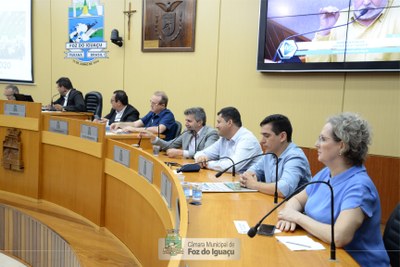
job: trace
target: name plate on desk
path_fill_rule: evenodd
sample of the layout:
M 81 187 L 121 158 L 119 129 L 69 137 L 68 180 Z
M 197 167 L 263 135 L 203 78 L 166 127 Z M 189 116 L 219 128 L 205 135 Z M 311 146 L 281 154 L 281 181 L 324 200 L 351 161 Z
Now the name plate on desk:
M 149 160 L 148 160 L 142 156 L 139 156 L 139 174 L 146 178 L 150 183 L 153 183 L 153 162 Z
M 161 194 L 165 199 L 168 205 L 168 208 L 171 208 L 172 190 L 172 184 L 168 177 L 165 173 L 162 172 L 161 175 Z
M 59 120 L 55 120 L 51 119 L 49 121 L 49 130 L 50 132 L 54 132 L 63 134 L 68 135 L 68 122 Z
M 4 114 L 7 115 L 16 116 L 25 117 L 26 115 L 26 109 L 25 105 L 17 104 L 7 104 L 7 102 L 4 106 Z
M 98 140 L 98 128 L 94 126 L 91 126 L 83 124 L 82 123 L 80 133 L 80 137 L 91 141 L 97 142 Z
M 115 161 L 129 168 L 130 164 L 130 151 L 122 148 L 118 146 L 115 145 L 114 148 L 114 161 Z

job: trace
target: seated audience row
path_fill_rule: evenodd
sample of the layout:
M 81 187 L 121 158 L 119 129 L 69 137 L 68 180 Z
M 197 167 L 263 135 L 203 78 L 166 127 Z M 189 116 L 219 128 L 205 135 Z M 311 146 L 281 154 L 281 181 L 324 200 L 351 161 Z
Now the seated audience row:
M 152 143 L 158 145 L 171 157 L 194 158 L 201 167 L 219 171 L 226 170 L 231 173 L 233 163 L 240 174 L 240 183 L 242 187 L 254 189 L 266 194 L 274 194 L 276 182 L 280 197 L 289 197 L 301 186 L 305 185 L 310 181 L 320 181 L 329 183 L 333 187 L 334 201 L 334 223 L 335 233 L 334 240 L 337 247 L 342 247 L 362 266 L 389 266 L 389 258 L 383 244 L 380 228 L 381 211 L 379 195 L 376 188 L 363 165 L 366 159 L 371 137 L 369 124 L 355 113 L 343 113 L 328 119 L 321 132 L 315 145 L 318 151 L 318 160 L 327 166 L 312 179 L 308 161 L 301 148 L 292 142 L 292 127 L 288 118 L 280 114 L 269 115 L 260 122 L 261 139 L 260 143 L 250 131 L 243 127 L 239 111 L 233 107 L 222 108 L 217 114 L 216 130 L 206 125 L 206 113 L 202 107 L 187 108 L 184 112 L 186 129 L 176 138 L 176 123 L 173 113 L 167 108 L 168 98 L 164 92 L 158 91 L 153 94 L 150 100 L 150 110 L 143 118 L 139 118 L 139 113 L 128 101 L 128 97 L 123 90 L 115 90 L 111 99 L 112 109 L 108 115 L 94 121 L 108 124 L 112 130 L 121 129 L 125 132 L 138 132 L 142 135 L 150 136 Z M 283 209 L 279 211 L 277 228 L 283 231 L 294 231 L 298 225 L 324 242 L 331 243 L 330 219 L 331 205 L 331 194 L 327 184 L 313 183 L 291 198 Z M 65 76 L 56 81 L 60 97 L 53 105 L 56 110 L 69 111 L 85 111 L 85 105 L 82 93 L 73 88 L 71 81 Z M 17 86 L 9 85 L 4 90 L 4 96 L 9 100 L 14 100 L 13 95 L 19 92 Z M 160 138 L 160 133 L 165 136 L 164 140 Z M 278 178 L 275 173 L 277 163 Z

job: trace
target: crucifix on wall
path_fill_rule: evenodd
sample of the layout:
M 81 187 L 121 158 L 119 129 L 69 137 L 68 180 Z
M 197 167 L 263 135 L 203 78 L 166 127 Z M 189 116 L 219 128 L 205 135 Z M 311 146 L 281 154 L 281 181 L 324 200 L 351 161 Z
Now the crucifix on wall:
M 130 40 L 130 36 L 131 20 L 131 15 L 136 12 L 136 10 L 132 10 L 131 7 L 131 2 L 129 2 L 129 10 L 127 11 L 122 12 L 126 15 L 127 15 L 128 19 L 128 40 Z

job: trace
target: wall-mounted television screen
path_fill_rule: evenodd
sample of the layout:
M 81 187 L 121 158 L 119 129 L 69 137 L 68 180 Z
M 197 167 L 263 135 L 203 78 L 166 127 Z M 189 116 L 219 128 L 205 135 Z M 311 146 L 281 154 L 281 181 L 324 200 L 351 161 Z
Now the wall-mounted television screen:
M 400 0 L 376 0 L 372 1 L 354 0 L 326 0 L 322 1 L 312 0 L 303 1 L 295 0 L 260 0 L 260 15 L 257 66 L 257 71 L 272 72 L 313 72 L 362 71 L 400 71 Z

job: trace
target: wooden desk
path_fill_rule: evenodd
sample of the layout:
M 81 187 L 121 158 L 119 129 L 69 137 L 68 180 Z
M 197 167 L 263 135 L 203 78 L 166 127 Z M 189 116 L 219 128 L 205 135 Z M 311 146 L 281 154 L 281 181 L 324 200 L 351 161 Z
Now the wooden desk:
M 108 139 L 105 160 L 105 226 L 129 248 L 143 266 L 170 266 L 168 267 L 178 266 L 179 261 L 167 261 L 158 259 L 158 240 L 165 237 L 168 230 L 175 229 L 179 229 L 182 236 L 186 236 L 188 220 L 186 200 L 181 186 L 179 181 L 168 167 L 156 157 L 142 149 L 138 149 L 115 140 Z M 148 164 L 152 166 L 152 182 L 148 181 L 139 173 L 139 158 L 148 160 Z M 162 176 L 166 177 L 171 184 L 171 206 L 169 207 L 165 198 L 161 195 L 162 189 Z M 122 149 L 129 153 L 129 158 L 128 167 L 115 161 L 114 149 Z
M 35 103 L 16 101 L 8 101 L 0 100 L 0 134 L 1 146 L 7 133 L 7 129 L 13 128 L 18 129 L 21 133 L 20 137 L 22 148 L 22 159 L 24 167 L 21 171 L 15 171 L 3 168 L 3 166 L 0 166 L 0 190 L 11 192 L 34 198 L 39 198 L 40 168 L 40 159 L 41 153 L 40 149 L 41 135 L 41 122 L 40 118 L 41 110 L 41 103 Z M 5 104 L 14 104 L 18 106 L 23 106 L 25 110 L 25 117 L 4 114 Z M 0 161 L 3 157 L 3 146 L 0 150 Z
M 247 221 L 250 227 L 254 226 L 266 213 L 274 207 L 273 200 L 273 196 L 266 195 L 258 192 L 252 193 L 203 193 L 203 200 L 201 206 L 188 205 L 189 213 L 189 221 L 187 234 L 187 238 L 238 238 L 241 243 L 241 255 L 240 260 L 222 261 L 182 261 L 190 267 L 197 266 L 302 266 L 359 266 L 344 249 L 337 249 L 336 262 L 329 261 L 330 255 L 329 244 L 326 244 L 319 240 L 314 238 L 314 240 L 323 244 L 327 250 L 317 251 L 291 251 L 284 245 L 278 242 L 276 238 L 257 235 L 253 238 L 238 233 L 234 224 L 233 220 L 243 220 Z M 211 182 L 232 181 L 232 175 L 226 173 L 219 178 L 215 178 L 215 171 L 201 169 L 199 173 L 184 173 L 185 177 L 185 181 L 194 182 Z M 277 212 L 273 212 L 264 222 L 266 224 L 275 224 L 277 221 Z M 165 156 L 159 156 L 161 161 L 188 162 L 188 160 L 170 159 Z M 282 233 L 278 235 L 306 235 L 307 233 L 302 230 L 297 230 L 293 233 Z
M 70 118 L 82 120 L 92 120 L 93 114 L 94 113 L 88 112 L 71 112 L 53 111 L 42 111 L 41 113 L 42 117 L 43 122 L 44 121 L 46 117 L 52 116 L 56 116 Z
M 102 227 L 104 219 L 103 211 L 104 193 L 104 153 L 105 139 L 104 134 L 105 128 L 97 123 L 65 117 L 55 116 L 46 116 L 44 119 L 42 135 L 42 178 L 41 197 L 46 200 L 71 210 L 81 215 L 97 225 Z M 49 131 L 50 120 L 63 121 L 68 123 L 68 134 L 63 134 Z M 98 137 L 97 141 L 88 140 L 80 137 L 81 129 L 82 125 L 90 126 L 97 129 Z
M 143 149 L 151 149 L 152 147 L 151 140 L 150 142 L 150 137 L 142 137 L 141 139 L 138 133 L 122 134 L 116 134 L 109 132 L 106 133 L 106 138 L 109 139 L 117 140 L 120 142 L 125 143 L 131 145 L 136 145 L 140 142 L 140 147 Z
M 337 251 L 338 262 L 329 262 L 329 250 L 319 251 L 291 252 L 274 238 L 257 236 L 253 239 L 237 233 L 232 220 L 246 220 L 252 226 L 267 212 L 274 207 L 272 197 L 259 193 L 204 193 L 202 206 L 187 206 L 178 180 L 171 171 L 163 162 L 168 161 L 184 162 L 188 160 L 169 159 L 162 154 L 158 157 L 153 157 L 150 151 L 140 150 L 104 136 L 104 127 L 95 123 L 61 117 L 57 115 L 56 120 L 69 120 L 70 129 L 66 135 L 48 132 L 48 121 L 51 116 L 46 116 L 42 127 L 39 111 L 35 113 L 27 118 L 12 118 L 0 114 L 0 127 L 18 127 L 23 129 L 25 119 L 36 134 L 35 138 L 25 137 L 24 142 L 31 151 L 41 145 L 42 156 L 29 162 L 35 163 L 37 170 L 41 169 L 40 178 L 36 177 L 32 183 L 22 179 L 19 186 L 34 191 L 33 196 L 23 190 L 13 191 L 14 186 L 1 184 L 0 189 L 40 199 L 44 199 L 74 211 L 99 226 L 104 226 L 124 243 L 144 266 L 178 266 L 179 261 L 159 261 L 157 251 L 158 239 L 165 238 L 167 229 L 179 228 L 181 237 L 224 238 L 238 238 L 241 242 L 241 259 L 236 261 L 184 261 L 190 266 L 307 266 L 357 266 L 354 261 L 342 248 Z M 214 178 L 214 171 L 202 170 L 198 173 L 185 173 L 186 181 L 213 181 L 232 180 L 230 174 L 225 174 L 219 179 Z M 98 127 L 99 140 L 96 142 L 79 139 L 79 125 L 83 123 Z M 138 173 L 138 157 L 148 159 L 154 166 L 154 179 L 151 183 Z M 160 192 L 162 173 L 172 182 L 172 204 L 169 208 Z M 115 144 L 131 152 L 130 167 L 115 162 L 113 153 Z M 276 220 L 276 213 L 267 218 L 266 223 L 274 224 Z M 7 179 L 1 178 L 12 184 L 17 176 L 13 174 Z M 180 202 L 180 218 L 178 215 L 178 198 Z M 305 234 L 304 231 L 297 230 L 294 234 Z

